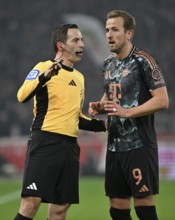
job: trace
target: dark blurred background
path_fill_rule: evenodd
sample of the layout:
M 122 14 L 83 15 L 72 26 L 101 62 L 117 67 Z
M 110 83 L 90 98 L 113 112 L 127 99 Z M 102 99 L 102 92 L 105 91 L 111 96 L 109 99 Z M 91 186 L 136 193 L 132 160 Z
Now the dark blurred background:
M 54 58 L 54 54 L 50 39 L 52 30 L 59 24 L 69 22 L 79 24 L 85 39 L 86 47 L 82 61 L 74 66 L 84 73 L 86 81 L 86 100 L 84 106 L 84 112 L 87 116 L 87 110 L 89 101 L 100 99 L 103 93 L 103 86 L 102 67 L 103 59 L 110 53 L 107 49 L 104 30 L 107 12 L 114 9 L 126 10 L 136 18 L 137 26 L 134 42 L 135 45 L 151 53 L 158 61 L 163 71 L 167 84 L 170 101 L 170 106 L 168 110 L 159 112 L 156 117 L 156 128 L 159 134 L 175 134 L 175 101 L 173 97 L 175 93 L 174 78 L 175 25 L 175 0 L 141 0 L 143 1 L 133 0 L 128 1 L 104 0 L 90 0 L 86 1 L 82 0 L 44 0 L 40 1 L 14 0 L 0 0 L 0 69 L 1 73 L 0 82 L 0 136 L 4 136 L 23 135 L 28 134 L 32 119 L 32 101 L 25 104 L 18 104 L 16 96 L 17 90 L 21 85 L 29 72 L 38 62 Z

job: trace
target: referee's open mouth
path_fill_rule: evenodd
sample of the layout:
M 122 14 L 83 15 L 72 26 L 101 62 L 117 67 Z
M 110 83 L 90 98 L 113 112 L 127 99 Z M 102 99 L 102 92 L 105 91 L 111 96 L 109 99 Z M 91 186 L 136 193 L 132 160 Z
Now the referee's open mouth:
M 83 55 L 83 51 L 81 50 L 82 51 L 77 51 L 74 53 L 78 56 L 82 56 Z

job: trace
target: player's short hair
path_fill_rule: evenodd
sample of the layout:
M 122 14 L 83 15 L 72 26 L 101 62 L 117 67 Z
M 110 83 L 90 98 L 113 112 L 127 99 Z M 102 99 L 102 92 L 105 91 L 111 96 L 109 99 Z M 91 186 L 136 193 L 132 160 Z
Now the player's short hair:
M 51 39 L 55 52 L 57 52 L 58 48 L 57 50 L 57 42 L 59 41 L 65 43 L 67 39 L 67 34 L 69 29 L 79 29 L 78 25 L 74 24 L 63 24 L 61 25 L 56 27 L 54 31 L 52 32 Z
M 135 19 L 132 15 L 125 11 L 117 10 L 114 10 L 110 11 L 107 15 L 107 19 L 119 17 L 122 17 L 124 21 L 124 27 L 125 31 L 131 30 L 135 31 L 136 26 L 136 22 Z

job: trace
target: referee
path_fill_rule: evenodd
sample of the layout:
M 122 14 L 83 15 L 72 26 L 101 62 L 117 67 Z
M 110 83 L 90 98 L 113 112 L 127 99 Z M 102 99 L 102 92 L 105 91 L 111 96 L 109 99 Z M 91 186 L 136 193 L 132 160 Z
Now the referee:
M 33 112 L 34 116 L 31 128 L 31 134 L 28 141 L 28 147 L 26 156 L 21 197 L 22 197 L 19 211 L 13 220 L 32 220 L 36 214 L 41 202 L 48 203 L 48 220 L 65 220 L 67 210 L 71 204 L 79 203 L 78 181 L 79 177 L 79 160 L 80 148 L 77 142 L 78 128 L 85 130 L 98 132 L 107 130 L 103 121 L 89 118 L 82 114 L 82 109 L 84 101 L 84 76 L 72 66 L 82 59 L 84 44 L 82 34 L 76 24 L 63 24 L 55 29 L 52 34 L 52 42 L 56 55 L 54 59 L 38 63 L 30 72 L 18 92 L 17 96 L 19 102 L 24 103 L 33 98 L 34 102 Z

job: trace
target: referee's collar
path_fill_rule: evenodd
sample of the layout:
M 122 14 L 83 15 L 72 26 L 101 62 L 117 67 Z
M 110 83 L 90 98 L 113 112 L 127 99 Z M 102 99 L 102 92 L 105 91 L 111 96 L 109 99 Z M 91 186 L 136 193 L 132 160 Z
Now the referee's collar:
M 74 68 L 69 67 L 63 64 L 61 64 L 62 68 L 70 72 L 73 72 Z M 53 60 L 50 61 L 55 62 L 54 58 Z

